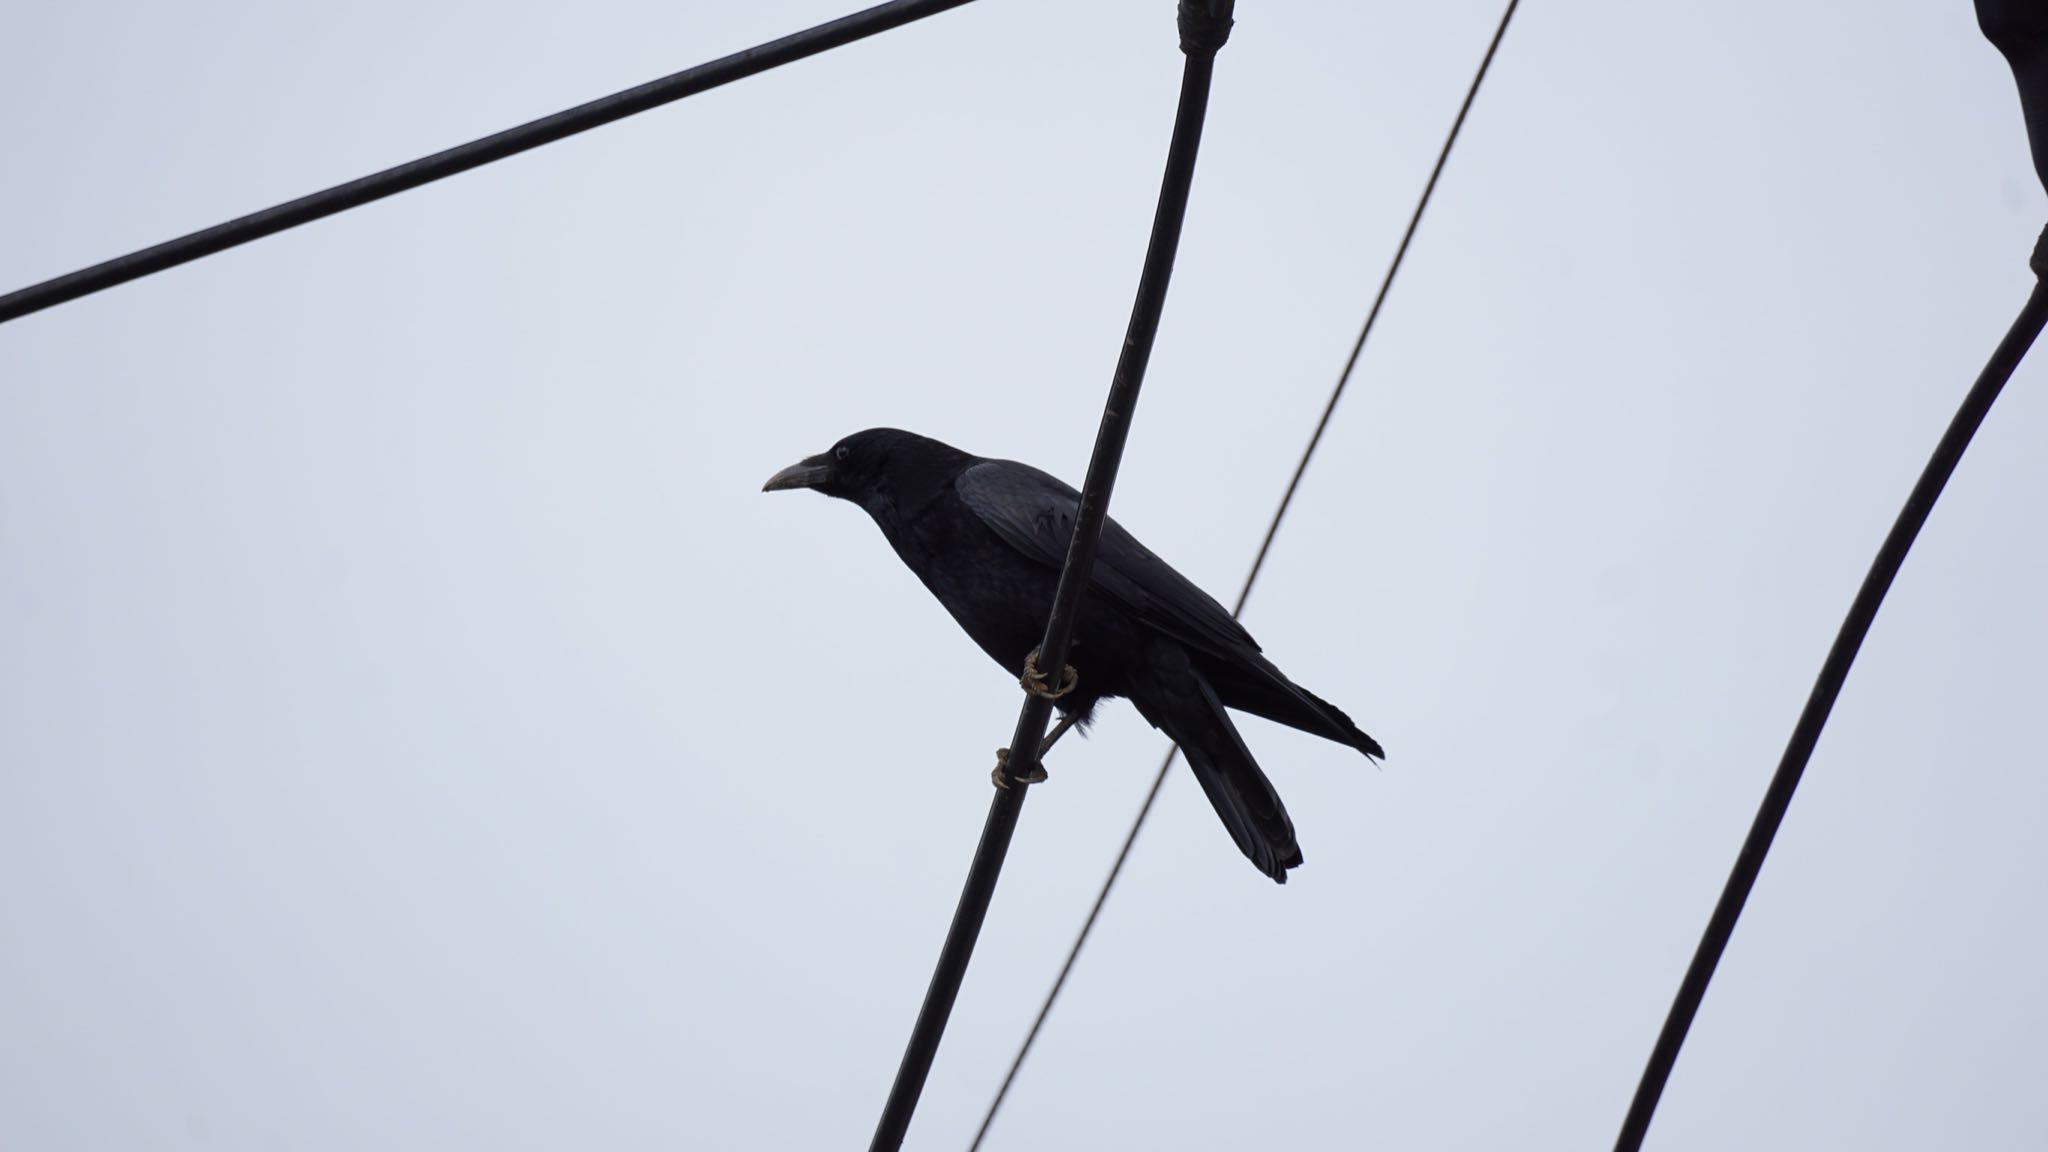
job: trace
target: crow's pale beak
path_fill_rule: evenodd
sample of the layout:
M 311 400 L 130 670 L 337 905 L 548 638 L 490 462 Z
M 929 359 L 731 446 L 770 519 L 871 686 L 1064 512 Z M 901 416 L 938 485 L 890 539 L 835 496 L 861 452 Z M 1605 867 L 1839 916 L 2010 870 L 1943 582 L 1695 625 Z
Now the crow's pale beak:
M 767 492 L 797 489 L 815 488 L 828 481 L 833 473 L 828 456 L 821 455 L 809 458 L 776 472 L 764 485 L 762 491 Z

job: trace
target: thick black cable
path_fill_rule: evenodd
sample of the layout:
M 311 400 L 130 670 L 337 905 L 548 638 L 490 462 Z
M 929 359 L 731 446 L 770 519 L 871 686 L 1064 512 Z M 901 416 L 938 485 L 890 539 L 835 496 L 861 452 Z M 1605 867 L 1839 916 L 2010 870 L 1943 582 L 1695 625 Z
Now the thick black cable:
M 1037 658 L 1037 666 L 1054 677 L 1064 668 L 1082 593 L 1091 578 L 1097 547 L 1146 367 L 1157 332 L 1191 187 L 1216 53 L 1228 37 L 1234 0 L 1179 0 L 1180 45 L 1186 56 L 1177 111 L 1152 229 L 1129 322 L 1085 478 L 1072 537 Z M 871 1144 L 871 1152 L 894 1152 L 903 1141 L 962 982 L 1004 862 L 1053 707 L 1049 696 L 1027 692 L 1009 747 L 1008 786 L 997 789 L 944 945 Z
M 1679 1052 L 1849 671 L 1882 603 L 1928 515 L 2000 391 L 2048 319 L 2048 253 L 2048 232 L 2044 232 L 2031 263 L 2038 279 L 2030 297 L 1961 404 L 1872 563 L 1827 656 L 1656 1041 L 1615 1144 L 1617 1152 L 1639 1151 Z
M 2037 279 L 2030 297 L 1961 404 L 1870 567 L 1822 667 L 1670 1009 L 1642 1075 L 1615 1144 L 1616 1152 L 1638 1152 L 1690 1027 L 1853 661 L 1891 584 L 1945 484 L 1997 396 L 2048 320 L 2048 230 L 2043 231 L 2029 264 Z M 1980 30 L 2006 59 L 2016 81 L 2037 175 L 2048 190 L 2048 9 L 2034 0 L 1975 0 Z
M 496 161 L 962 5 L 970 0 L 893 0 L 873 7 L 473 141 L 0 296 L 0 323 L 11 320 Z
M 1309 439 L 1296 464 L 1232 608 L 1233 619 L 1241 615 L 1302 480 L 1354 372 L 1455 143 L 1520 0 L 1509 0 L 1444 140 L 1425 185 L 1343 367 Z M 1179 751 L 1177 744 L 1168 748 L 1116 857 L 1074 941 L 983 1118 L 968 1152 L 979 1150 L 1084 947 L 1150 813 Z

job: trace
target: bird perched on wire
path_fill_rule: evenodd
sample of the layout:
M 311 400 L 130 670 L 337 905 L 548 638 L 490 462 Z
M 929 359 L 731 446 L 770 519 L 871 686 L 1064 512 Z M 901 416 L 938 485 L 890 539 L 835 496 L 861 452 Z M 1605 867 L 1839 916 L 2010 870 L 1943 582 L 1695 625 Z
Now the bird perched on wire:
M 1104 526 L 1094 570 L 1080 609 L 1068 662 L 1073 676 L 1051 686 L 1066 723 L 1086 722 L 1101 699 L 1128 697 L 1144 718 L 1179 744 L 1205 794 L 1244 855 L 1277 883 L 1303 860 L 1288 813 L 1225 711 L 1233 707 L 1381 757 L 1383 748 L 1339 709 L 1292 682 L 1264 656 L 1254 638 L 1218 603 L 1110 519 Z M 829 450 L 774 473 L 763 491 L 810 489 L 857 504 L 871 516 L 899 556 L 979 646 L 1006 669 L 1031 671 L 1079 509 L 1079 493 L 1059 479 L 1019 462 L 978 457 L 935 440 L 895 429 L 872 429 L 846 437 Z

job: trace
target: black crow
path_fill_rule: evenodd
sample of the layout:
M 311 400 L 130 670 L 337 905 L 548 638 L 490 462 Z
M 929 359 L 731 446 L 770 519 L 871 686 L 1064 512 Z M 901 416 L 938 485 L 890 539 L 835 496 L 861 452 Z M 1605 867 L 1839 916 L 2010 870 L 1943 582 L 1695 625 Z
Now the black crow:
M 1090 586 L 1084 595 L 1068 663 L 1076 675 L 1071 691 L 1056 701 L 1069 720 L 1086 721 L 1098 700 L 1127 696 L 1146 720 L 1179 743 L 1200 785 L 1242 853 L 1278 883 L 1303 860 L 1288 813 L 1224 709 L 1250 712 L 1382 758 L 1381 746 L 1338 709 L 1288 680 L 1224 608 L 1111 520 L 1104 527 Z M 872 517 L 897 553 L 976 643 L 1008 671 L 1022 670 L 1040 643 L 1079 507 L 1076 490 L 1043 471 L 1012 461 L 982 458 L 920 435 L 892 429 L 874 429 L 850 435 L 826 451 L 775 473 L 763 491 L 807 488 L 858 504 Z

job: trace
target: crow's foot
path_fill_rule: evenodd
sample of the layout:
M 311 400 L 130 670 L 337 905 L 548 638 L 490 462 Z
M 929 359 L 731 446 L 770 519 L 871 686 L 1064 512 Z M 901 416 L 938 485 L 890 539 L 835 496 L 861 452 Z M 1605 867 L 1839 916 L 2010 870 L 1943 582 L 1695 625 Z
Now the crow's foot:
M 1019 679 L 1020 686 L 1029 693 L 1050 700 L 1060 699 L 1073 691 L 1078 681 L 1078 674 L 1071 665 L 1064 665 L 1058 687 L 1050 687 L 1048 676 L 1036 666 L 1041 650 L 1035 647 L 1027 657 L 1023 672 Z
M 996 751 L 997 763 L 991 774 L 992 783 L 999 789 L 1007 789 L 1011 783 L 1008 768 L 1010 749 L 1000 748 Z M 1042 764 L 1035 764 L 1030 774 L 1020 778 L 1020 782 L 1028 784 L 1044 783 L 1049 777 Z

